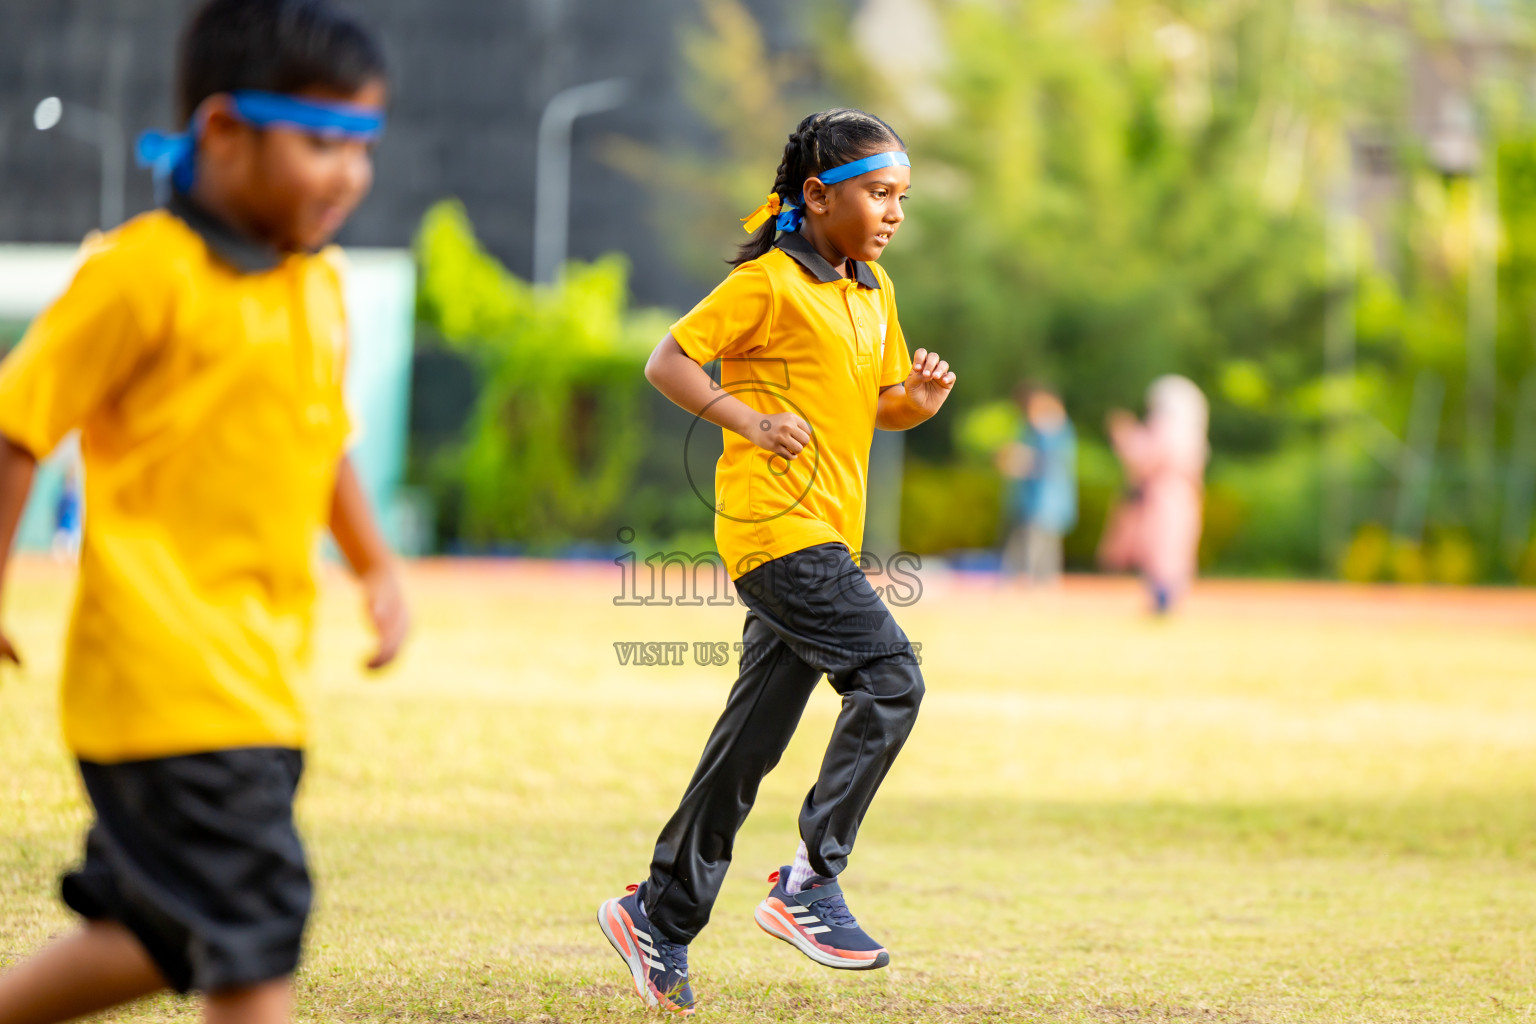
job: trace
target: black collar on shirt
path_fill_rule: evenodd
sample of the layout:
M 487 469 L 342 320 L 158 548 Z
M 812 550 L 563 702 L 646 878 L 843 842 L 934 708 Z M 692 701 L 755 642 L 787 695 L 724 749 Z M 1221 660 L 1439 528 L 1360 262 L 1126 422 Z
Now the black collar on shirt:
M 281 263 L 283 256 L 278 249 L 240 231 L 195 202 L 191 197 L 173 189 L 165 209 L 183 221 L 199 235 L 217 257 L 242 273 L 258 273 L 274 269 Z
M 822 283 L 828 283 L 844 279 L 825 258 L 820 255 L 808 239 L 798 232 L 785 231 L 780 233 L 775 245 L 801 265 Z M 865 262 L 849 260 L 853 268 L 853 279 L 864 288 L 877 289 L 881 287 L 877 277 Z

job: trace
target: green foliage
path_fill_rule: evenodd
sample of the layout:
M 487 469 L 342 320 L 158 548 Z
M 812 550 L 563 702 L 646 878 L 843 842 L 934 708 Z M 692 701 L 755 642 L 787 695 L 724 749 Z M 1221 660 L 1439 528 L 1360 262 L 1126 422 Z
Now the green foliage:
M 1017 405 L 1010 401 L 999 401 L 977 406 L 963 413 L 956 429 L 957 446 L 966 455 L 979 462 L 989 462 L 1004 447 L 1018 439 L 1022 421 Z
M 1001 542 L 1003 495 L 1001 478 L 988 467 L 965 464 L 933 464 L 910 458 L 905 467 L 901 499 L 901 547 L 922 554 L 991 547 Z
M 1110 511 L 1123 492 L 1122 478 L 1117 458 L 1107 445 L 1090 436 L 1086 437 L 1078 436 L 1078 522 L 1073 532 L 1064 539 L 1064 551 L 1067 567 L 1078 570 L 1095 568 L 1099 541 Z
M 1465 531 L 1438 529 L 1430 531 L 1423 542 L 1396 537 L 1382 525 L 1372 522 L 1362 526 L 1352 539 L 1342 560 L 1340 574 L 1345 579 L 1356 582 L 1390 582 L 1410 584 L 1430 583 L 1462 585 L 1475 581 L 1479 567 L 1477 551 Z
M 901 131 L 912 155 L 914 186 L 903 231 L 887 255 L 910 344 L 939 347 L 962 379 L 943 415 L 912 433 L 907 451 L 929 465 L 906 482 L 916 538 L 985 533 L 938 526 L 950 479 L 932 470 L 959 455 L 981 474 L 991 417 L 1021 378 L 1044 380 L 1061 392 L 1086 447 L 1109 409 L 1137 405 L 1154 377 L 1177 371 L 1199 382 L 1211 400 L 1212 462 L 1203 560 L 1214 572 L 1336 573 L 1341 552 L 1331 549 L 1368 522 L 1408 523 L 1398 548 L 1434 550 L 1434 536 L 1458 537 L 1442 577 L 1514 578 L 1532 574 L 1530 487 L 1514 484 L 1536 471 L 1536 94 L 1529 90 L 1536 16 L 1527 5 L 1479 5 L 1448 22 L 1438 4 L 1412 4 L 1410 16 L 1382 18 L 1380 5 L 1322 5 L 1293 0 L 917 0 L 937 59 L 919 59 L 847 8 L 817 7 L 804 32 L 814 46 L 777 54 L 739 0 L 699 0 L 703 16 L 684 31 L 692 97 L 719 142 L 711 154 L 615 150 L 659 190 L 675 237 L 708 285 L 739 233 L 735 220 L 762 198 L 785 135 L 805 111 L 846 103 L 877 111 Z M 1447 177 L 1432 167 L 1423 111 L 1429 87 L 1464 90 L 1484 157 L 1470 177 Z M 1444 386 L 1424 515 L 1396 514 L 1418 500 L 1403 454 L 1418 382 L 1428 378 Z M 1068 541 L 1069 559 L 1085 565 L 1119 477 L 1082 480 L 1082 525 Z M 1487 343 L 1495 354 L 1491 389 L 1468 376 L 1469 349 Z M 1441 82 L 1425 69 L 1424 52 L 1453 54 L 1467 75 Z M 1467 44 L 1468 34 L 1510 41 L 1496 59 Z M 1326 545 L 1324 507 L 1344 509 Z M 1327 345 L 1352 356 L 1325 367 Z
M 1403 158 L 1404 199 L 1380 242 L 1365 241 L 1356 302 L 1356 374 L 1346 400 L 1358 415 L 1357 444 L 1378 458 L 1353 481 L 1357 487 L 1391 490 L 1393 503 L 1410 494 L 1400 469 L 1401 458 L 1384 439 L 1405 438 L 1412 427 L 1415 383 L 1424 379 L 1444 387 L 1445 403 L 1426 425 L 1434 437 L 1432 482 L 1422 531 L 1389 539 L 1388 551 L 1368 578 L 1445 582 L 1519 578 L 1523 551 L 1518 543 L 1511 549 L 1506 539 L 1529 537 L 1532 510 L 1509 481 L 1536 470 L 1536 452 L 1520 442 L 1520 422 L 1536 415 L 1522 395 L 1536 380 L 1536 353 L 1529 341 L 1536 328 L 1536 249 L 1530 235 L 1536 224 L 1536 148 L 1529 111 L 1521 117 L 1490 118 L 1485 166 L 1471 177 L 1446 177 L 1411 152 Z M 1356 578 L 1377 545 L 1369 522 L 1360 528 L 1346 554 L 1345 574 Z M 1473 370 L 1478 349 L 1487 347 L 1492 380 L 1480 385 Z M 1372 509 L 1373 521 L 1392 522 L 1391 509 Z
M 1213 461 L 1207 476 L 1201 567 L 1221 573 L 1283 576 L 1319 564 L 1322 463 L 1317 445 L 1303 436 L 1273 452 L 1236 458 L 1220 456 Z
M 437 478 L 456 481 L 463 491 L 451 503 L 459 509 L 458 535 L 472 543 L 514 542 L 540 547 L 607 536 L 633 481 L 647 441 L 644 360 L 667 326 L 662 314 L 628 309 L 627 266 L 621 257 L 611 255 L 591 264 L 570 263 L 560 284 L 535 287 L 518 280 L 479 246 L 461 205 L 443 201 L 427 211 L 416 243 L 420 269 L 418 317 L 473 364 L 479 394 L 463 444 L 448 455 L 449 466 Z
M 1265 450 L 1278 432 L 1256 398 L 1300 382 L 1316 370 L 1323 293 L 1321 220 L 1314 210 L 1263 191 L 1274 123 L 1294 94 L 1284 77 L 1266 73 L 1287 23 L 1274 4 L 1238 3 L 1179 16 L 1160 5 L 1131 0 L 1087 6 L 1067 0 L 1029 3 L 957 3 L 940 8 L 951 61 L 939 83 L 949 115 L 908 130 L 915 171 L 908 221 L 886 261 L 898 285 L 904 328 L 913 340 L 938 339 L 966 382 L 956 398 L 961 405 L 1003 398 L 1022 377 L 1053 380 L 1079 423 L 1097 424 L 1111 407 L 1138 404 L 1148 382 L 1165 372 L 1182 372 L 1205 385 L 1218 405 L 1215 427 L 1221 447 Z M 1226 438 L 1228 404 L 1243 410 Z M 1215 381 L 1239 385 L 1230 402 Z

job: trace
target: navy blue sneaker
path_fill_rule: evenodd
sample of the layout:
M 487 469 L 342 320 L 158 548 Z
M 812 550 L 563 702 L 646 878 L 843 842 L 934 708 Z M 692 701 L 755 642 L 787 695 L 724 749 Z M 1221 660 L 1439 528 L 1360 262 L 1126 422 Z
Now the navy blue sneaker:
M 688 979 L 687 945 L 670 942 L 653 934 L 642 904 L 644 884 L 628 886 L 628 896 L 606 900 L 597 911 L 598 922 L 605 936 L 628 966 L 638 994 L 647 1005 L 682 1015 L 693 1015 L 694 999 Z
M 768 881 L 774 885 L 768 896 L 755 910 L 755 921 L 765 932 L 790 944 L 819 964 L 843 970 L 872 970 L 889 964 L 889 952 L 861 929 L 851 912 L 835 879 L 814 875 L 800 892 L 792 895 L 785 890 L 783 881 L 789 877 L 790 868 L 786 866 L 771 874 Z

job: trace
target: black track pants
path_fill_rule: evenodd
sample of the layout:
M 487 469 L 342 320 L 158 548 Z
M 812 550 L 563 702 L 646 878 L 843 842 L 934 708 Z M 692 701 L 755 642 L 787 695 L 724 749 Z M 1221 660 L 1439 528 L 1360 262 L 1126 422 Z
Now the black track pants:
M 831 877 L 842 872 L 868 807 L 913 726 L 925 686 L 907 638 L 842 544 L 823 544 L 764 563 L 736 580 L 736 590 L 748 608 L 740 673 L 679 806 L 657 840 L 646 895 L 646 911 L 657 928 L 672 941 L 690 942 L 705 925 L 731 860 L 735 836 L 755 801 L 761 779 L 775 766 L 794 733 L 810 695 L 823 673 L 842 698 L 842 707 L 818 777 L 800 812 L 799 827 L 815 871 Z

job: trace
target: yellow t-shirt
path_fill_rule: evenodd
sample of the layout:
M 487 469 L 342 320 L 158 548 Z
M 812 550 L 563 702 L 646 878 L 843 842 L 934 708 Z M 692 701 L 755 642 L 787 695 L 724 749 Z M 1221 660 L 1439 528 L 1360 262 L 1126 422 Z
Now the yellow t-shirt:
M 180 216 L 167 210 L 151 211 L 92 243 L 67 292 L 36 320 L 16 350 L 0 364 L 0 433 L 41 459 L 73 428 L 81 428 L 86 524 L 62 681 L 63 725 L 67 744 L 83 760 L 114 762 L 251 746 L 301 747 L 306 724 L 292 685 L 309 652 L 318 534 L 328 519 L 335 475 L 350 427 L 343 399 L 346 334 L 340 277 L 333 255 L 282 255 L 240 238 L 178 197 Z
M 904 382 L 911 369 L 890 280 L 877 264 L 853 263 L 854 275 L 844 280 L 799 234 L 785 234 L 770 253 L 738 266 L 723 283 L 670 329 L 685 354 L 702 364 L 719 358 L 721 389 L 763 413 L 794 412 L 811 426 L 812 441 L 793 462 L 769 453 L 733 431 L 724 431 L 724 451 L 717 464 L 715 486 L 716 544 L 733 580 L 765 561 L 823 543 L 841 543 L 857 556 L 863 537 L 868 461 L 880 388 Z

